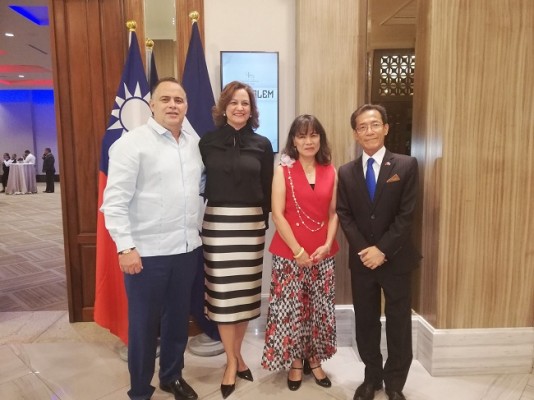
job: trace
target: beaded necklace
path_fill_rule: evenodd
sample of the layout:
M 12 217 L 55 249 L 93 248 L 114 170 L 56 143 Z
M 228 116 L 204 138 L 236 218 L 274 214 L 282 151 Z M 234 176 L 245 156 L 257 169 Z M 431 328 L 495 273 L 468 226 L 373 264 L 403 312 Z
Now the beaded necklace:
M 288 178 L 291 190 L 292 198 L 296 209 L 297 215 L 302 225 L 312 232 L 316 232 L 321 229 L 324 225 L 324 221 L 317 221 L 310 217 L 300 206 L 297 200 L 294 187 L 293 180 L 291 174 L 292 163 L 288 165 L 287 164 Z M 313 228 L 307 225 L 304 218 L 313 224 L 319 227 Z M 298 222 L 296 226 L 299 226 Z

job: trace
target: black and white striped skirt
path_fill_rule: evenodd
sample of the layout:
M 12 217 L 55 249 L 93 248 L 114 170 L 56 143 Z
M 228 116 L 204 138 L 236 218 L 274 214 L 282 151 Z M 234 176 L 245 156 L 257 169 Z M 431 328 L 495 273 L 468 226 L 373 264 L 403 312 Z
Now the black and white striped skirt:
M 220 323 L 235 323 L 250 320 L 259 317 L 260 313 L 263 257 L 265 241 L 265 223 L 262 207 L 215 207 L 208 204 L 204 217 L 202 234 L 205 264 L 205 307 L 206 315 L 213 321 Z

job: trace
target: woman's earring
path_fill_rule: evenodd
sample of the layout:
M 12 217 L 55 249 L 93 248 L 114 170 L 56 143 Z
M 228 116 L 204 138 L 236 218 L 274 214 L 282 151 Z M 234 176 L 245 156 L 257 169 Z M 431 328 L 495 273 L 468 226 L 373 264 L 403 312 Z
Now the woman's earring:
M 226 113 L 223 113 L 223 116 L 226 117 Z

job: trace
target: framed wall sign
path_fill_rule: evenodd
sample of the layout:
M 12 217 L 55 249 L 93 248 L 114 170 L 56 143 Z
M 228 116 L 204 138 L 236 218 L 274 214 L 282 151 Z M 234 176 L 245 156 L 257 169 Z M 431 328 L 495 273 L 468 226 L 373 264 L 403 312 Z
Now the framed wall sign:
M 253 89 L 255 93 L 259 112 L 259 121 L 260 125 L 256 132 L 266 137 L 271 141 L 274 152 L 279 152 L 279 56 L 278 52 L 234 51 L 220 51 L 221 81 L 222 89 L 227 84 L 233 81 L 238 81 L 249 84 Z

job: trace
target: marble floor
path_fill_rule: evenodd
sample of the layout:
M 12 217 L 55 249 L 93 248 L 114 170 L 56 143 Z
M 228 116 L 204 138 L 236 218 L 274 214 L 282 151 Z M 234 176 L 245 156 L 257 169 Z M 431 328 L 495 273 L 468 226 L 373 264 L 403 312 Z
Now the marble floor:
M 120 340 L 94 323 L 69 323 L 66 297 L 59 183 L 54 194 L 40 194 L 45 187 L 39 183 L 39 193 L 35 195 L 13 196 L 0 196 L 0 207 L 4 228 L 0 235 L 0 400 L 128 400 L 129 377 L 126 363 L 120 359 L 118 353 L 122 346 Z M 364 368 L 351 346 L 352 324 L 342 323 L 344 309 L 338 317 L 338 353 L 322 366 L 334 383 L 332 388 L 324 389 L 316 385 L 311 377 L 306 377 L 301 388 L 295 392 L 287 390 L 285 373 L 272 373 L 261 369 L 259 364 L 262 352 L 264 317 L 252 322 L 246 335 L 243 352 L 255 377 L 255 382 L 238 380 L 236 391 L 228 400 L 305 400 L 352 399 L 355 388 L 360 384 Z M 433 377 L 415 360 L 404 392 L 409 400 L 534 400 L 534 374 Z M 187 352 L 184 376 L 203 400 L 221 400 L 219 387 L 225 364 L 224 355 L 206 358 L 199 357 Z M 171 400 L 172 396 L 157 389 L 152 400 Z M 376 400 L 387 400 L 386 394 L 382 391 L 376 395 Z M 152 383 L 157 386 L 158 382 L 156 377 Z
M 67 311 L 0 312 L 0 400 L 46 400 L 126 400 L 129 381 L 126 363 L 119 358 L 118 353 L 121 344 L 118 339 L 94 323 L 69 323 Z M 243 351 L 255 378 L 254 382 L 238 380 L 236 390 L 229 399 L 238 400 L 269 400 L 352 399 L 353 394 L 363 375 L 363 366 L 351 347 L 340 347 L 337 354 L 322 366 L 333 382 L 333 388 L 324 389 L 315 384 L 311 377 L 305 377 L 302 387 L 296 392 L 289 391 L 286 386 L 286 374 L 282 372 L 272 373 L 261 369 L 259 365 L 262 348 L 263 331 L 251 324 L 245 339 Z M 414 361 L 404 393 L 411 400 L 534 400 L 534 374 L 434 377 L 430 376 L 418 362 Z M 186 365 L 184 376 L 203 400 L 222 400 L 218 387 L 225 365 L 224 355 L 205 358 L 186 353 Z M 157 389 L 152 400 L 171 400 L 172 396 Z M 382 390 L 375 398 L 379 400 L 388 399 Z M 152 384 L 157 386 L 158 382 L 156 377 Z

